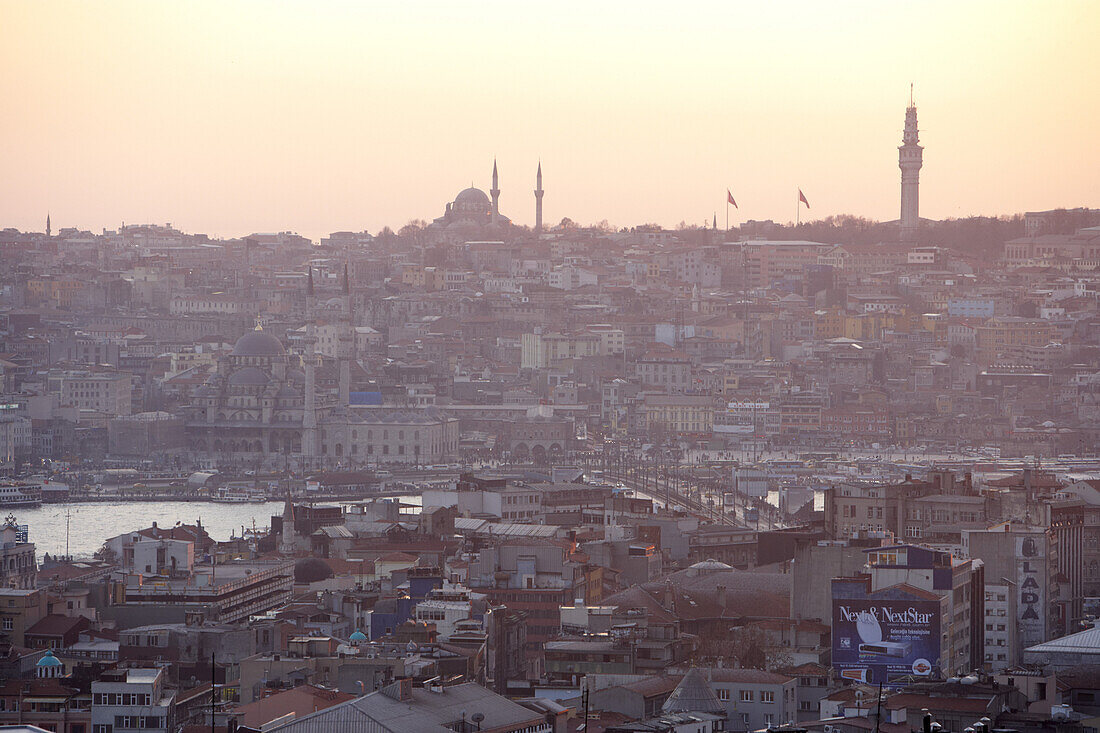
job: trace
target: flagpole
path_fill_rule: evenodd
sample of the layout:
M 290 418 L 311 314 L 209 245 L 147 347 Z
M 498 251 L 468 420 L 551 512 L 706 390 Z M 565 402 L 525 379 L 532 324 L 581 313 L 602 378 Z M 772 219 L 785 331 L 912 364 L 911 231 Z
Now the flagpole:
M 800 223 L 800 215 L 801 195 L 800 191 L 800 197 L 796 201 L 796 227 L 798 227 Z
M 725 229 L 728 240 L 729 222 L 729 201 L 727 195 L 726 210 L 726 218 Z

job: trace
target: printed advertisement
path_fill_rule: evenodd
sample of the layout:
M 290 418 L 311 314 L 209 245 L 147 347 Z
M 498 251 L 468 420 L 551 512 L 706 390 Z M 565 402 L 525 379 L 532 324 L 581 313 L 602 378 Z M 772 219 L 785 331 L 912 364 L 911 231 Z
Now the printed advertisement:
M 940 674 L 940 602 L 936 601 L 834 599 L 832 635 L 833 640 L 832 663 L 840 678 L 872 684 L 903 685 L 915 678 L 938 678 Z
M 1047 577 L 1044 541 L 1041 535 L 1038 539 L 1033 537 L 1016 537 L 1016 575 L 1018 595 L 1016 612 L 1020 647 L 1025 648 L 1041 643 L 1047 639 L 1046 593 Z

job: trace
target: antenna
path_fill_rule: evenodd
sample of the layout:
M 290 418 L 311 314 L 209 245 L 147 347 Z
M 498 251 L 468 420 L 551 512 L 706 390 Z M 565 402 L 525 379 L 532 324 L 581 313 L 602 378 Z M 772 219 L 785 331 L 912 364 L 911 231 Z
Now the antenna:
M 914 107 L 914 85 L 911 81 L 911 85 L 910 106 L 911 108 Z

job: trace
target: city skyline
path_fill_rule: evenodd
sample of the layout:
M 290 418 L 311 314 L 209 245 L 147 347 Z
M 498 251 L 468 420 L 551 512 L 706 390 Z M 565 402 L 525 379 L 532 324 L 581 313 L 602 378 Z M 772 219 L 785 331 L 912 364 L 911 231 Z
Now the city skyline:
M 799 187 L 815 203 L 809 219 L 847 213 L 883 221 L 897 219 L 899 189 L 896 153 L 912 82 L 927 154 L 922 174 L 921 215 L 933 219 L 1095 205 L 1100 194 L 1100 153 L 1090 133 L 1098 102 L 1079 92 L 1100 82 L 1086 39 L 1100 11 L 1085 3 L 925 5 L 916 17 L 903 7 L 850 3 L 825 9 L 801 2 L 762 7 L 701 5 L 673 11 L 654 5 L 600 7 L 577 23 L 506 5 L 488 5 L 478 12 L 442 5 L 379 9 L 332 3 L 317 13 L 304 4 L 161 6 L 116 3 L 89 11 L 66 3 L 5 5 L 0 39 L 6 75 L 0 89 L 17 114 L 5 116 L 1 147 L 11 172 L 0 189 L 0 224 L 38 231 L 49 211 L 56 227 L 115 228 L 121 223 L 159 223 L 230 238 L 254 231 L 293 230 L 315 239 L 332 230 L 398 228 L 411 219 L 432 219 L 457 190 L 469 184 L 488 191 L 491 160 L 500 162 L 500 209 L 519 224 L 534 226 L 534 172 L 541 159 L 546 177 L 545 219 L 548 227 L 567 217 L 586 224 L 606 220 L 618 226 L 722 220 L 727 187 L 739 201 L 730 225 L 746 219 L 794 220 Z M 910 43 L 897 44 L 891 35 L 900 23 Z

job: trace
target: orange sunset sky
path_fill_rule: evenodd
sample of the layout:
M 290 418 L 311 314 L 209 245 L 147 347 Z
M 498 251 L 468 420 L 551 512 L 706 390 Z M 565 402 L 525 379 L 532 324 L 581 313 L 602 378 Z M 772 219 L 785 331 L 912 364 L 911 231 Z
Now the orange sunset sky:
M 730 187 L 742 207 L 730 218 L 792 220 L 799 186 L 812 203 L 809 219 L 846 212 L 886 221 L 898 217 L 899 179 L 897 152 L 911 82 L 915 84 L 924 152 L 920 214 L 936 218 L 1100 204 L 1100 2 L 954 2 L 549 2 L 0 2 L 0 226 L 42 231 L 47 210 L 58 227 L 115 228 L 121 223 L 160 223 L 228 238 L 256 231 L 293 230 L 314 238 L 335 230 L 371 230 L 440 215 L 446 202 L 470 183 L 487 190 L 494 155 L 501 170 L 501 211 L 520 224 L 534 223 L 534 169 L 542 158 L 546 219 L 623 224 L 724 221 L 725 189 Z

